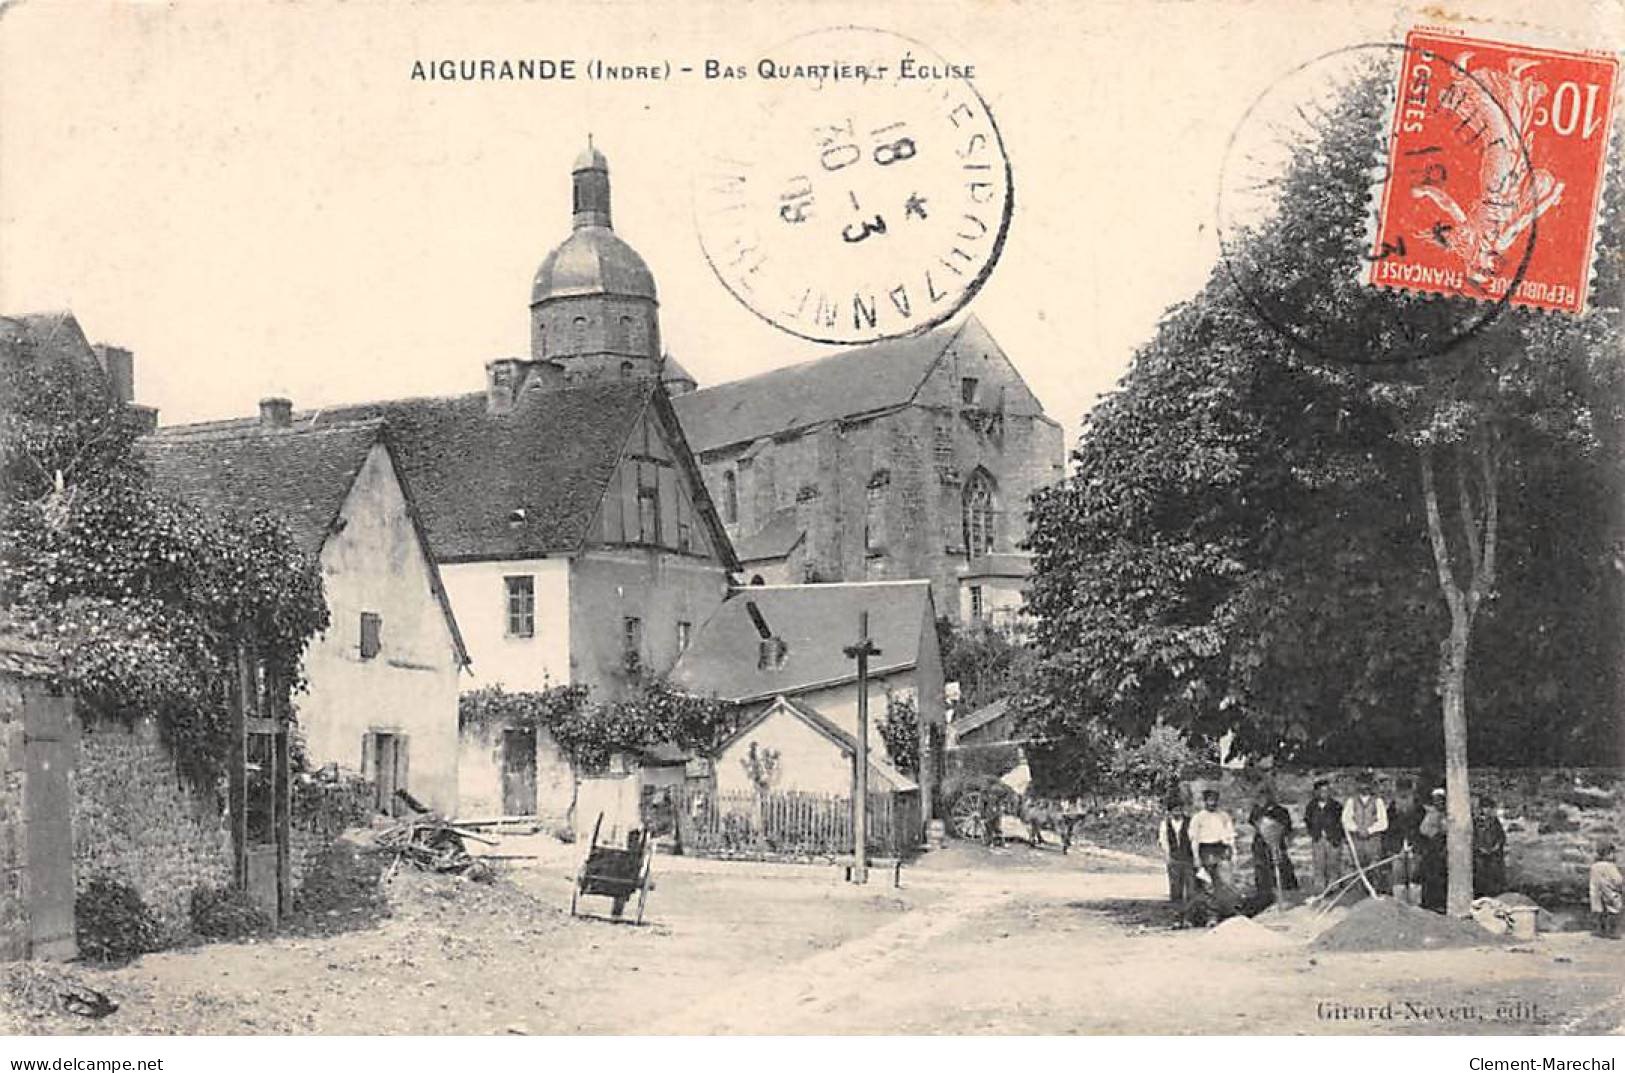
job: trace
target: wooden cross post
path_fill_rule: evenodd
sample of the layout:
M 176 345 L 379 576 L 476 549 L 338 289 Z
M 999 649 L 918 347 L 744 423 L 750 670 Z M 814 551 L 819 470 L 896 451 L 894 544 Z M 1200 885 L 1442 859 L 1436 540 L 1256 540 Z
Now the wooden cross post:
M 858 639 L 856 644 L 844 648 L 844 655 L 857 661 L 857 722 L 853 812 L 855 859 L 851 877 L 852 883 L 863 884 L 867 881 L 867 857 L 868 729 L 868 701 L 869 657 L 882 654 L 869 637 L 868 611 L 859 611 Z

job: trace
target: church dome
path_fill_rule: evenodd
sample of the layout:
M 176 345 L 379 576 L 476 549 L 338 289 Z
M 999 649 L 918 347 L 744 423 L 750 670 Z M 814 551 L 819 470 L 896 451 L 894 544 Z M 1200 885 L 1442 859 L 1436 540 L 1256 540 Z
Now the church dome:
M 612 295 L 655 300 L 656 290 L 653 275 L 639 254 L 607 226 L 589 226 L 576 229 L 566 240 L 546 256 L 535 277 L 531 300 L 533 306 L 554 298 L 596 295 Z
M 573 208 L 571 235 L 546 256 L 535 277 L 531 301 L 532 307 L 556 298 L 604 295 L 655 300 L 656 292 L 652 273 L 636 251 L 612 231 L 609 172 L 606 157 L 590 142 L 577 158 L 572 168 Z

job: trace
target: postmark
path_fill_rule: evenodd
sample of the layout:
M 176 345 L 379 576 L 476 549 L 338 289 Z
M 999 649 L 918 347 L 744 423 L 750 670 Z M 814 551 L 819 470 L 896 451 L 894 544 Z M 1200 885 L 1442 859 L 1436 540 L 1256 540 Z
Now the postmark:
M 769 52 L 754 67 L 774 74 L 752 86 L 760 95 L 739 126 L 722 131 L 696 173 L 694 200 L 696 226 L 704 254 L 719 280 L 747 309 L 784 331 L 816 342 L 858 344 L 925 331 L 951 317 L 971 300 L 996 265 L 1011 221 L 1014 194 L 1010 164 L 994 117 L 972 82 L 973 66 L 948 62 L 920 43 L 886 31 L 847 26 L 803 35 Z
M 1407 37 L 1386 161 L 1387 180 L 1380 195 L 1365 283 L 1576 314 L 1583 311 L 1588 290 L 1618 70 L 1617 58 L 1481 40 L 1430 30 L 1413 30 Z
M 1221 173 L 1217 215 L 1223 268 L 1253 315 L 1313 360 L 1366 365 L 1394 365 L 1451 354 L 1503 315 L 1537 245 L 1538 227 L 1522 228 L 1502 252 L 1504 268 L 1513 284 L 1501 295 L 1461 288 L 1432 291 L 1370 285 L 1373 269 L 1411 253 L 1414 238 L 1380 235 L 1376 210 L 1393 187 L 1395 124 L 1404 121 L 1403 95 L 1394 90 L 1416 51 L 1404 44 L 1379 42 L 1348 46 L 1303 62 L 1274 80 L 1243 114 L 1229 141 Z M 1468 81 L 1482 107 L 1495 112 L 1500 128 L 1511 132 L 1510 157 L 1529 169 L 1528 155 L 1510 108 L 1500 98 L 1500 86 L 1437 56 L 1431 61 L 1439 78 Z

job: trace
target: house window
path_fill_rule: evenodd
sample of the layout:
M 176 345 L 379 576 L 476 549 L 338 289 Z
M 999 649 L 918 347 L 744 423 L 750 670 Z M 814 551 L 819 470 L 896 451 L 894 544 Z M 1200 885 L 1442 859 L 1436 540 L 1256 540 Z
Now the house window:
M 963 503 L 963 527 L 967 555 L 974 556 L 991 552 L 994 546 L 996 513 L 995 508 L 994 481 L 987 471 L 978 469 L 971 477 L 965 489 Z
M 529 575 L 504 577 L 506 600 L 506 636 L 527 638 L 535 635 L 535 603 L 534 578 Z
M 984 612 L 983 603 L 983 592 L 981 586 L 969 586 L 970 604 L 970 615 L 973 620 L 981 620 Z
M 635 669 L 641 663 L 642 643 L 642 622 L 640 618 L 630 616 L 623 618 L 623 660 L 628 669 Z
M 691 623 L 686 621 L 680 621 L 676 623 L 677 633 L 677 649 L 679 654 L 685 651 L 689 645 L 691 637 L 692 627 Z
M 947 466 L 952 464 L 954 460 L 954 440 L 952 426 L 939 421 L 934 430 L 933 450 L 935 463 L 940 466 Z
M 978 389 L 979 383 L 977 378 L 964 376 L 961 380 L 961 401 L 966 406 L 975 406 L 977 402 Z
M 381 648 L 381 615 L 371 612 L 362 612 L 360 616 L 360 655 L 363 660 L 370 660 L 377 656 Z
M 871 476 L 866 489 L 864 531 L 865 551 L 869 554 L 879 554 L 885 546 L 884 520 L 884 509 L 887 492 L 889 488 L 889 472 L 885 470 L 877 470 Z
M 623 361 L 620 365 L 620 378 L 623 380 L 631 380 L 634 370 L 634 363 L 630 361 Z
M 725 523 L 732 525 L 738 522 L 738 494 L 736 474 L 731 470 L 724 473 L 723 484 L 723 514 Z

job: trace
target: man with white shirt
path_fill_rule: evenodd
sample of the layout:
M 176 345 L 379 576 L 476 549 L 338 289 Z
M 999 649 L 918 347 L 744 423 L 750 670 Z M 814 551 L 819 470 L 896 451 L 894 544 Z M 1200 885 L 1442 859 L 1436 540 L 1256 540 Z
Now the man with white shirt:
M 1382 836 L 1389 826 L 1385 801 L 1374 792 L 1374 779 L 1366 773 L 1357 782 L 1357 792 L 1345 802 L 1342 814 L 1342 825 L 1356 857 L 1357 867 L 1364 869 L 1369 880 L 1379 893 L 1389 892 L 1387 868 L 1373 869 L 1373 864 L 1382 857 Z
M 1234 859 L 1236 833 L 1233 819 L 1228 812 L 1219 809 L 1219 790 L 1209 787 L 1202 793 L 1203 807 L 1191 817 L 1188 828 L 1193 858 L 1198 868 L 1206 872 L 1215 902 L 1223 909 L 1233 906 L 1235 901 L 1231 881 L 1231 863 Z

